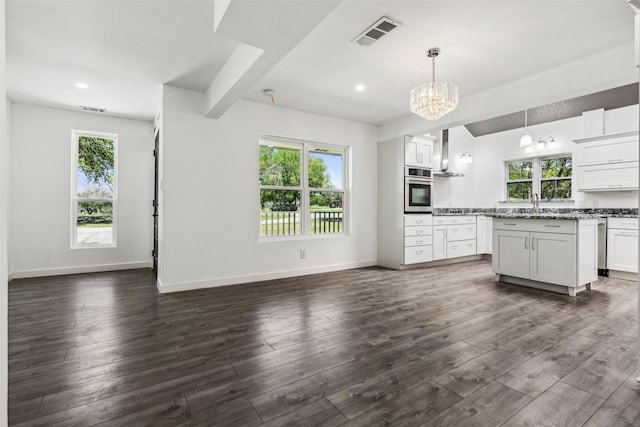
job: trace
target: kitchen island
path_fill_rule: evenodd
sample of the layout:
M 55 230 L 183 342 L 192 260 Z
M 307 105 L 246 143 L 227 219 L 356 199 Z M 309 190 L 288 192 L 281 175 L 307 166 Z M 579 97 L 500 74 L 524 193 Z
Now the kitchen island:
M 496 275 L 496 280 L 575 296 L 577 292 L 591 288 L 591 283 L 597 280 L 597 216 L 588 214 L 530 213 L 488 214 L 493 217 L 493 270 Z

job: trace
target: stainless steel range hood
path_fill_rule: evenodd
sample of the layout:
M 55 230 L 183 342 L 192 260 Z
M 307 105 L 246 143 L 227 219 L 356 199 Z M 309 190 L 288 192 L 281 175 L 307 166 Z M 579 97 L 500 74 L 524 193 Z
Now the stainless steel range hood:
M 465 174 L 449 170 L 449 150 L 448 129 L 444 129 L 441 133 L 441 143 L 440 170 L 434 171 L 434 176 L 447 177 L 461 177 Z

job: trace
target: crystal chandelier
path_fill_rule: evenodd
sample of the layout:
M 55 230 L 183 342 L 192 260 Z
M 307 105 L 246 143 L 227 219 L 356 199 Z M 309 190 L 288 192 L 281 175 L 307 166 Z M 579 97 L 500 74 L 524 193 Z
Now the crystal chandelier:
M 430 48 L 427 52 L 427 56 L 432 59 L 432 81 L 415 87 L 410 91 L 410 111 L 428 120 L 437 120 L 456 108 L 458 101 L 458 89 L 456 84 L 445 81 L 435 81 L 435 59 L 440 52 L 440 48 Z

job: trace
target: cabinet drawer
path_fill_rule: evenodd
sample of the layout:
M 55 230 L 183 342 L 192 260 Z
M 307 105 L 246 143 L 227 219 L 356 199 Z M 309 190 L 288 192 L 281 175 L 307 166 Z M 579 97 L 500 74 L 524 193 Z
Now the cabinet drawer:
M 629 136 L 614 139 L 585 143 L 580 145 L 579 158 L 578 166 L 600 165 L 605 164 L 612 164 L 631 161 L 636 161 L 638 158 L 638 136 Z
M 404 264 L 412 264 L 433 261 L 432 245 L 427 245 L 425 246 L 421 246 L 409 247 L 405 248 Z
M 623 229 L 638 230 L 638 218 L 608 218 L 607 223 L 607 228 L 612 229 Z
M 409 236 L 405 237 L 404 244 L 405 247 L 417 246 L 426 245 L 431 245 L 433 242 L 433 238 L 432 234 L 427 236 Z
M 464 241 L 447 242 L 447 258 L 453 258 L 472 255 L 476 254 L 476 240 L 468 240 Z
M 405 232 L 405 236 L 422 236 L 431 235 L 433 234 L 433 230 L 432 226 L 409 226 L 404 228 Z
M 576 220 L 560 220 L 532 219 L 520 219 L 498 218 L 494 218 L 492 223 L 493 229 L 502 230 L 527 231 L 534 232 L 547 232 L 569 234 L 576 234 Z
M 421 226 L 432 225 L 432 215 L 413 214 L 409 215 L 404 215 L 404 226 Z
M 610 191 L 633 190 L 638 188 L 638 161 L 606 165 L 586 166 L 577 168 L 578 191 Z
M 476 239 L 476 224 L 468 224 L 466 225 L 451 225 L 447 226 L 447 237 L 448 241 L 456 241 L 465 240 Z
M 433 225 L 449 225 L 472 224 L 476 224 L 476 216 L 474 215 L 472 216 L 435 216 L 433 219 Z

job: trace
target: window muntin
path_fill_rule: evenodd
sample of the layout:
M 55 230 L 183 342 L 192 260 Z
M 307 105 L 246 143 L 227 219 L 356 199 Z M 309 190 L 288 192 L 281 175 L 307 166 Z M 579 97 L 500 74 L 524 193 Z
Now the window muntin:
M 343 233 L 345 220 L 344 204 L 345 204 L 346 147 L 264 137 L 259 142 L 260 233 L 260 237 L 271 236 L 295 236 Z
M 72 248 L 109 247 L 116 246 L 116 236 L 117 174 L 117 135 L 93 132 L 73 131 L 72 135 L 73 151 L 73 170 L 71 244 Z
M 534 193 L 538 194 L 541 200 L 570 200 L 572 195 L 572 157 L 568 155 L 552 156 L 506 162 L 506 200 L 511 201 L 530 201 Z

